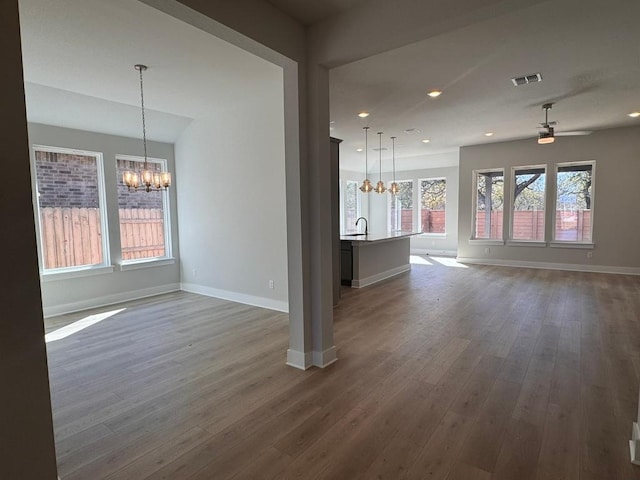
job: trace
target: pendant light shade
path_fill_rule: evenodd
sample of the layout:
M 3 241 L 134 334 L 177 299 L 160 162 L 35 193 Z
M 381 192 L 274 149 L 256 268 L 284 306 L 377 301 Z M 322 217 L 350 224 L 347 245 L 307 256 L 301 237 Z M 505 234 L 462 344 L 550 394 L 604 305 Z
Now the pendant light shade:
M 381 164 L 382 148 L 381 144 L 382 136 L 383 132 L 378 132 L 379 138 L 379 180 L 375 188 L 375 192 L 381 194 L 385 192 L 386 188 L 381 178 Z
M 373 186 L 368 178 L 368 133 L 369 127 L 363 127 L 365 134 L 365 178 L 362 185 L 361 184 L 360 190 L 364 193 L 368 193 L 373 190 Z
M 393 173 L 393 180 L 388 190 L 392 195 L 396 195 L 398 194 L 400 190 L 398 185 L 396 181 L 395 168 L 395 142 L 396 138 L 397 137 L 393 136 L 391 137 L 392 143 L 392 151 Z
M 144 155 L 144 161 L 143 168 L 140 172 L 132 171 L 125 171 L 123 175 L 123 183 L 127 186 L 129 191 L 136 190 L 143 185 L 145 192 L 157 191 L 163 189 L 167 189 L 171 184 L 171 173 L 163 171 L 158 172 L 149 168 L 147 152 L 146 127 L 145 116 L 143 81 L 143 71 L 147 70 L 147 66 L 138 64 L 133 67 L 139 72 L 140 86 L 142 122 Z

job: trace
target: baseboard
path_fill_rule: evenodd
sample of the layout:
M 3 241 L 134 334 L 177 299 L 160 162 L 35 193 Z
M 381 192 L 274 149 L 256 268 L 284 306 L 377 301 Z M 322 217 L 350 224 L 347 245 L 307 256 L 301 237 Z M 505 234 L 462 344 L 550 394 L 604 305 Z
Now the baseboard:
M 640 268 L 636 267 L 625 267 L 575 264 L 554 263 L 546 262 L 538 262 L 481 258 L 477 258 L 457 257 L 456 260 L 461 263 L 498 266 L 557 270 L 601 273 L 631 275 L 640 275 Z
M 640 429 L 638 423 L 633 422 L 632 427 L 632 438 L 629 443 L 631 462 L 636 465 L 640 465 Z
M 407 264 L 377 274 L 372 276 L 363 278 L 359 280 L 352 280 L 350 285 L 354 288 L 362 288 L 368 286 L 386 279 L 411 270 L 411 264 Z
M 288 302 L 280 301 L 257 296 L 224 290 L 196 284 L 190 283 L 181 283 L 181 290 L 189 292 L 231 301 L 277 311 L 288 313 Z
M 410 253 L 414 255 L 429 255 L 434 256 L 457 257 L 457 250 L 441 250 L 433 249 L 415 248 L 411 248 Z
M 94 297 L 84 300 L 63 304 L 43 307 L 43 314 L 45 318 L 106 306 L 124 302 L 176 291 L 180 291 L 180 284 L 176 283 L 135 290 L 99 297 Z
M 313 360 L 313 365 L 320 368 L 324 368 L 328 366 L 337 361 L 336 347 L 332 345 L 332 347 L 321 352 L 319 351 L 314 351 L 312 356 Z
M 287 359 L 286 364 L 295 368 L 302 370 L 306 370 L 312 366 L 313 366 L 313 352 L 302 352 L 294 350 L 289 349 L 287 352 Z
M 287 352 L 287 359 L 286 364 L 295 368 L 306 370 L 313 366 L 321 368 L 324 368 L 332 364 L 337 361 L 336 347 L 332 345 L 332 347 L 323 351 L 303 352 L 289 349 Z

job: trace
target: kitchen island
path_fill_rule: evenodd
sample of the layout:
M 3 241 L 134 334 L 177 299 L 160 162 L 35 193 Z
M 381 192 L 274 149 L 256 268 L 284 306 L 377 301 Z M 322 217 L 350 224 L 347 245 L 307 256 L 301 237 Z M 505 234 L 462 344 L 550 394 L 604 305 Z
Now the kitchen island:
M 411 269 L 410 258 L 410 237 L 419 233 L 411 231 L 397 231 L 383 235 L 367 234 L 344 235 L 340 236 L 341 244 L 340 256 L 341 276 L 341 283 L 356 288 L 362 288 Z

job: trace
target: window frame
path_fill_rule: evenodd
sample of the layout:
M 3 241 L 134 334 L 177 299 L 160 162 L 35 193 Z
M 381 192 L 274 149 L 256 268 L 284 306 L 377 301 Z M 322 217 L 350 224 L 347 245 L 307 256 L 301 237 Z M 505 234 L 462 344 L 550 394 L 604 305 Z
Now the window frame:
M 446 213 L 446 206 L 447 202 L 446 197 L 448 188 L 448 184 L 446 176 L 438 176 L 436 177 L 432 177 L 418 178 L 417 182 L 417 196 L 418 200 L 417 219 L 417 229 L 420 233 L 420 236 L 429 237 L 446 237 L 448 232 L 447 228 Z M 445 229 L 443 233 L 423 232 L 422 229 L 422 206 L 421 185 L 422 181 L 431 181 L 434 180 L 443 180 L 445 183 Z
M 102 152 L 63 147 L 57 147 L 38 144 L 32 144 L 31 149 L 32 194 L 34 209 L 39 270 L 42 281 L 44 281 L 110 273 L 114 271 L 111 261 L 109 233 L 108 212 L 104 168 L 104 157 Z M 36 163 L 36 155 L 39 151 L 43 152 L 92 157 L 96 159 L 96 171 L 98 206 L 100 215 L 102 263 L 96 264 L 46 269 L 44 265 L 44 254 L 42 240 L 42 224 L 39 199 L 39 193 Z
M 169 193 L 168 189 L 159 190 L 162 196 L 163 204 L 164 244 L 165 255 L 158 257 L 151 257 L 127 260 L 122 260 L 122 245 L 120 242 L 120 271 L 133 270 L 153 266 L 161 266 L 174 263 L 172 239 L 171 234 L 172 231 L 171 226 L 170 201 Z M 118 160 L 144 163 L 144 157 L 132 155 L 115 154 L 115 169 L 118 173 Z M 151 157 L 147 157 L 147 163 L 159 164 L 162 171 L 168 171 L 168 163 L 167 159 Z M 116 173 L 116 205 L 118 202 L 118 186 L 122 180 Z M 121 226 L 119 212 L 120 206 L 118 205 L 118 233 L 121 237 Z M 143 194 L 147 192 L 133 192 L 137 194 Z
M 547 197 L 549 190 L 549 186 L 548 165 L 544 164 L 540 164 L 536 165 L 524 165 L 511 167 L 511 178 L 510 176 L 511 185 L 509 189 L 510 197 L 510 211 L 509 228 L 508 245 L 546 246 L 547 242 L 546 240 L 548 232 L 547 225 L 547 206 L 548 202 Z M 516 172 L 522 170 L 526 170 L 528 169 L 543 169 L 545 177 L 544 184 L 544 193 L 543 198 L 545 215 L 543 225 L 544 231 L 543 240 L 523 239 L 514 239 L 513 234 L 515 214 L 515 200 Z M 514 193 L 513 197 L 511 197 L 511 193 Z
M 402 231 L 402 228 L 395 230 L 391 230 L 391 212 L 392 202 L 394 201 L 394 197 L 397 198 L 397 195 L 389 194 L 389 198 L 387 202 L 387 221 L 386 221 L 389 232 L 398 232 Z M 406 183 L 410 183 L 412 188 L 412 205 L 416 205 L 416 198 L 415 179 L 409 179 L 403 180 L 399 179 L 395 181 L 398 184 Z M 416 220 L 415 208 L 412 206 L 412 217 L 411 225 L 412 231 L 416 231 Z M 400 227 L 402 226 L 402 222 L 400 222 Z
M 505 245 L 504 230 L 504 214 L 508 197 L 504 198 L 502 210 L 503 212 L 503 219 L 502 238 L 500 239 L 482 238 L 476 238 L 477 205 L 477 199 L 478 195 L 477 188 L 477 180 L 478 174 L 487 173 L 501 172 L 503 179 L 503 194 L 504 196 L 504 191 L 507 187 L 505 172 L 504 167 L 497 167 L 493 168 L 477 169 L 472 170 L 472 204 L 471 227 L 471 237 L 469 240 L 469 244 L 484 245 Z
M 350 184 L 355 184 L 356 188 L 356 219 L 361 216 L 362 208 L 362 202 L 359 189 L 359 181 L 350 179 L 340 179 L 340 231 L 344 236 L 348 231 L 346 223 L 347 216 L 346 213 L 346 201 L 348 186 Z
M 595 245 L 594 238 L 594 230 L 593 230 L 595 215 L 594 209 L 595 205 L 596 179 L 596 160 L 586 160 L 584 161 L 560 162 L 555 164 L 554 169 L 554 184 L 552 204 L 552 225 L 550 247 L 569 248 L 591 248 Z M 558 186 L 558 177 L 559 169 L 565 167 L 582 166 L 585 165 L 591 165 L 591 206 L 590 210 L 591 214 L 590 223 L 590 241 L 556 240 L 556 222 L 557 208 Z

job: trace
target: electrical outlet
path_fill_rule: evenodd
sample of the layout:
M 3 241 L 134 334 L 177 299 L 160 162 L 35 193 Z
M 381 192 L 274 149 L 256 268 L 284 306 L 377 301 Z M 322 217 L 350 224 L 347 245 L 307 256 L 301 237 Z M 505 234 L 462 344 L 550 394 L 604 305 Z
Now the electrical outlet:
M 268 285 L 269 285 L 269 289 L 274 289 L 274 280 L 269 280 Z
M 486 247 L 485 250 L 485 254 L 490 255 L 490 247 Z
M 593 257 L 593 253 L 592 251 L 588 251 L 586 255 L 587 255 L 587 258 L 591 259 Z

